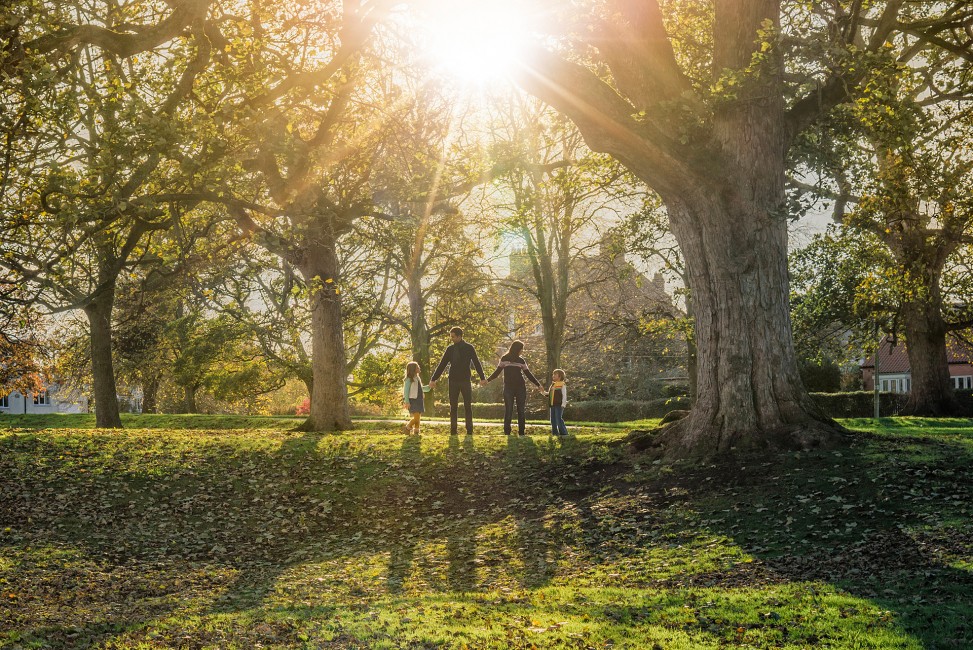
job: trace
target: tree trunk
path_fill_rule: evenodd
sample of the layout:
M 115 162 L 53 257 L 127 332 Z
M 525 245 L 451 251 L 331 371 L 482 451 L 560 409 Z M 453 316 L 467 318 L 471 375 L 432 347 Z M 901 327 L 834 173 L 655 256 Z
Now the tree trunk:
M 307 259 L 301 270 L 311 291 L 312 333 L 312 372 L 313 382 L 309 416 L 300 429 L 308 431 L 337 431 L 350 429 L 352 425 L 348 402 L 346 356 L 343 337 L 343 321 L 342 317 L 335 235 L 326 225 L 322 225 L 309 239 Z
M 689 416 L 666 427 L 658 437 L 635 437 L 637 447 L 662 446 L 667 457 L 709 457 L 737 450 L 805 449 L 834 444 L 841 428 L 818 409 L 801 383 L 792 339 L 788 295 L 786 218 L 757 210 L 742 209 L 745 204 L 720 198 L 722 193 L 701 189 L 682 200 L 667 200 L 672 226 L 683 252 L 692 296 L 697 358 L 697 396 Z
M 697 352 L 694 338 L 688 336 L 687 341 L 687 363 L 688 385 L 688 396 L 690 405 L 695 404 L 698 395 L 697 374 Z
M 410 339 L 412 350 L 412 359 L 419 363 L 422 372 L 431 372 L 430 337 L 425 312 L 426 305 L 421 287 L 421 278 L 413 278 L 408 281 L 408 297 L 410 312 Z
M 187 414 L 193 414 L 198 413 L 198 408 L 196 400 L 197 387 L 191 384 L 183 385 L 184 394 L 183 405 L 183 412 Z
M 112 325 L 111 320 L 114 298 L 114 291 L 110 289 L 83 308 L 89 322 L 89 333 L 96 420 L 96 426 L 103 428 L 122 428 L 113 366 L 112 351 Z
M 696 345 L 695 337 L 688 333 L 686 337 L 687 353 L 687 373 L 688 377 L 689 401 L 690 405 L 695 404 L 698 395 L 697 374 L 697 361 L 698 353 Z M 693 318 L 692 300 L 692 296 L 687 296 L 686 304 L 687 306 L 687 317 Z
M 942 314 L 941 298 L 937 277 L 933 287 L 927 287 L 930 296 L 927 300 L 908 302 L 903 305 L 902 320 L 906 337 L 907 351 L 911 372 L 911 390 L 903 411 L 904 415 L 940 416 L 953 415 L 959 413 L 959 405 L 955 398 L 949 373 L 946 346 L 946 327 Z
M 142 414 L 155 414 L 158 410 L 158 393 L 160 382 L 160 376 L 157 374 L 152 374 L 143 384 Z

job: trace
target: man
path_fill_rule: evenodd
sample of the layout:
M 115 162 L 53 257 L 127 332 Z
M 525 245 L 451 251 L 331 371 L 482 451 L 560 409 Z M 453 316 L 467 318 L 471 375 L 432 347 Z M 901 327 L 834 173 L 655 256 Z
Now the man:
M 463 340 L 463 330 L 459 327 L 454 327 L 449 332 L 452 343 L 446 350 L 440 362 L 436 368 L 430 380 L 430 387 L 435 389 L 438 379 L 449 366 L 448 392 L 450 407 L 451 429 L 451 435 L 457 435 L 458 403 L 459 397 L 462 393 L 464 403 L 467 435 L 472 435 L 473 430 L 472 417 L 472 399 L 471 368 L 475 369 L 481 381 L 486 378 L 474 347 Z

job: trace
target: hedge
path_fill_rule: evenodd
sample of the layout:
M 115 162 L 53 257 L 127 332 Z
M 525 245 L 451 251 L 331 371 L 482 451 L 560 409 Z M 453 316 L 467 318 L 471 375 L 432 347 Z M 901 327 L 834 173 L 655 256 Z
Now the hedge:
M 569 402 L 565 412 L 565 419 L 572 421 L 593 422 L 607 422 L 611 423 L 651 418 L 661 418 L 671 411 L 689 408 L 688 397 L 671 397 L 645 401 L 619 400 L 589 400 L 581 402 Z M 504 405 L 500 403 L 473 403 L 473 417 L 480 419 L 502 419 L 504 415 Z M 527 418 L 544 420 L 549 417 L 547 408 L 540 408 L 533 403 L 528 405 Z M 449 413 L 448 403 L 436 402 L 433 415 L 448 417 Z M 460 405 L 460 417 L 462 418 L 462 405 Z
M 825 393 L 811 393 L 812 398 L 828 416 L 835 418 L 853 418 L 872 417 L 874 413 L 873 401 L 875 394 L 871 391 L 855 391 L 851 392 Z M 892 393 L 880 393 L 880 411 L 882 417 L 897 415 L 905 405 L 907 395 Z
M 606 422 L 610 423 L 653 418 L 661 418 L 671 411 L 689 409 L 691 404 L 685 395 L 646 401 L 620 400 L 591 400 L 569 403 L 564 418 L 571 421 L 590 422 Z M 873 417 L 873 391 L 855 391 L 838 393 L 811 393 L 812 397 L 827 415 L 836 418 L 852 418 Z M 880 393 L 881 417 L 897 416 L 904 407 L 908 397 L 904 394 Z M 504 405 L 500 403 L 473 403 L 473 416 L 478 419 L 502 419 L 504 415 Z M 955 391 L 956 398 L 965 412 L 973 414 L 973 391 Z M 548 419 L 548 410 L 532 401 L 528 406 L 527 419 Z M 449 413 L 448 403 L 436 402 L 433 415 L 448 417 Z M 462 404 L 459 412 L 462 419 Z

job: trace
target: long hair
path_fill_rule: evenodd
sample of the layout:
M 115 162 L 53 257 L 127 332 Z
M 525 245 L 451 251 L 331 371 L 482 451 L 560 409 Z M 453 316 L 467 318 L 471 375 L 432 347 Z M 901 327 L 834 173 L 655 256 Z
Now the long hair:
M 418 363 L 414 361 L 407 363 L 406 372 L 406 377 L 409 379 L 418 379 L 421 386 L 421 377 L 419 377 L 420 367 Z
M 514 340 L 510 345 L 507 352 L 507 355 L 511 355 L 517 357 L 519 357 L 522 352 L 524 348 L 524 343 L 519 340 Z

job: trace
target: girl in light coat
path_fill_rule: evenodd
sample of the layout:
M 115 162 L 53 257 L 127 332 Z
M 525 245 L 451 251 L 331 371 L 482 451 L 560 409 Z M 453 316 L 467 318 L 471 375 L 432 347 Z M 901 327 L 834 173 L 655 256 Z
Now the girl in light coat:
M 407 364 L 403 387 L 403 405 L 411 415 L 411 420 L 405 425 L 405 433 L 419 435 L 421 415 L 424 411 L 424 394 L 432 389 L 428 386 L 423 385 L 420 375 L 420 365 L 416 362 L 411 362 Z

